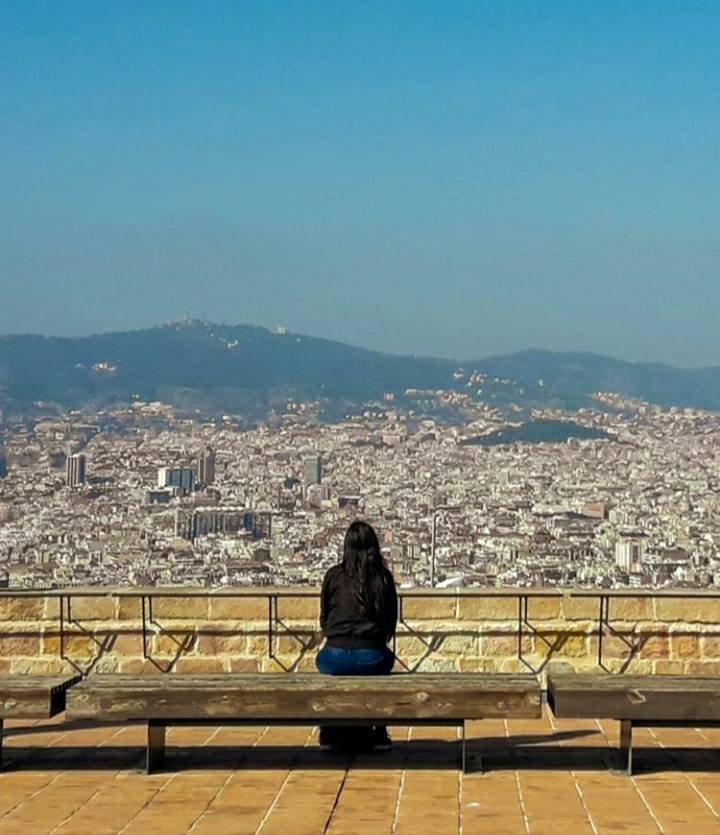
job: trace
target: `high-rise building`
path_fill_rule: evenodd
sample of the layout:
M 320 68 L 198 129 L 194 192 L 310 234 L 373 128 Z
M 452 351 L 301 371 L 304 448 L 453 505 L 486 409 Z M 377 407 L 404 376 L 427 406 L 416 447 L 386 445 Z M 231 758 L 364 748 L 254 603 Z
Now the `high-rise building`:
M 199 454 L 196 460 L 196 465 L 197 481 L 201 484 L 205 486 L 212 484 L 215 479 L 215 470 L 216 460 L 214 450 L 208 447 Z
M 0 445 L 0 478 L 4 478 L 7 476 L 8 468 L 7 461 L 7 457 L 4 448 Z
M 86 456 L 82 453 L 77 453 L 68 456 L 66 462 L 66 483 L 68 487 L 75 487 L 84 484 L 86 479 Z
M 158 470 L 158 488 L 175 487 L 185 492 L 192 492 L 195 486 L 195 473 L 193 469 L 188 467 L 163 467 Z
M 322 461 L 319 455 L 305 457 L 303 464 L 303 479 L 305 486 L 321 484 L 322 480 Z

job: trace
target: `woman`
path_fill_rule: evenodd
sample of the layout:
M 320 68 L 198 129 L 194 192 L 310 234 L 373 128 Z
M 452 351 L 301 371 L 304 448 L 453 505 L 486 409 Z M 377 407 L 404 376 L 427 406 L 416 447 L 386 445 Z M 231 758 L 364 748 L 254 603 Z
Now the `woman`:
M 373 528 L 365 522 L 357 520 L 350 524 L 345 536 L 342 562 L 327 571 L 322 587 L 320 625 L 327 642 L 316 657 L 317 668 L 322 673 L 333 675 L 384 675 L 391 671 L 396 657 L 387 645 L 395 633 L 397 622 L 397 595 L 393 578 L 381 554 L 377 536 Z M 358 730 L 328 728 L 320 728 L 320 745 L 337 745 L 350 737 L 358 738 Z M 388 748 L 391 741 L 384 726 L 375 726 L 370 740 L 365 736 L 362 744 L 370 743 L 377 748 Z

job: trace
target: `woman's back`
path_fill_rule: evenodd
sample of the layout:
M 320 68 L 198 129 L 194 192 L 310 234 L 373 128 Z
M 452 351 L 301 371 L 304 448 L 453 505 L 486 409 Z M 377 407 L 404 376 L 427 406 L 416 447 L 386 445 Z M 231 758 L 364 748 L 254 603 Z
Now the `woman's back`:
M 395 632 L 397 621 L 397 594 L 391 572 L 384 566 L 380 568 L 382 581 L 378 584 L 379 593 L 374 601 L 365 601 L 357 579 L 349 574 L 342 563 L 329 569 L 325 576 L 321 598 L 321 610 L 320 625 L 329 645 L 350 648 L 366 648 L 386 645 Z

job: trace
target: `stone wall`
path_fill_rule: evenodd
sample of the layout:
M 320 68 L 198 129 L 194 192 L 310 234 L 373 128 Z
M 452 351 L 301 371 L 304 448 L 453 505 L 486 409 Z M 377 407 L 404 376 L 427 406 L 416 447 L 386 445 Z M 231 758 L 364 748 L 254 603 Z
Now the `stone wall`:
M 273 653 L 269 652 L 268 599 L 252 597 L 209 596 L 197 591 L 155 598 L 146 633 L 147 658 L 143 654 L 141 598 L 103 590 L 105 597 L 73 596 L 65 615 L 62 641 L 57 593 L 37 597 L 0 595 L 0 673 L 116 672 L 157 674 L 165 672 L 201 673 L 314 670 L 314 657 L 321 641 L 318 629 L 318 597 L 279 597 L 273 632 Z M 428 599 L 410 591 L 403 598 L 403 622 L 399 627 L 395 648 L 403 669 L 431 671 L 544 672 L 552 668 L 598 670 L 599 599 L 559 593 L 540 597 L 527 590 L 527 618 L 521 639 L 522 659 L 518 657 L 518 598 L 504 589 L 479 599 L 464 591 L 453 591 Z M 681 599 L 638 592 L 637 598 L 609 595 L 609 625 L 602 634 L 603 664 L 610 671 L 704 675 L 720 675 L 720 600 L 700 593 Z

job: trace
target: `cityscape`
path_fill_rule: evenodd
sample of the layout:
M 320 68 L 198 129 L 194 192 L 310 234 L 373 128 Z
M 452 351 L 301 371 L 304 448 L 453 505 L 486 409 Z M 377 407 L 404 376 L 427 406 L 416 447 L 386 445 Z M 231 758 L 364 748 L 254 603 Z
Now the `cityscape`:
M 379 533 L 385 557 L 401 587 L 474 587 L 703 588 L 720 584 L 720 412 L 660 406 L 610 393 L 596 393 L 590 406 L 575 410 L 503 408 L 454 390 L 393 392 L 336 422 L 321 422 L 313 413 L 313 404 L 289 401 L 284 412 L 248 428 L 229 416 L 208 419 L 160 403 L 137 400 L 128 406 L 24 419 L 6 417 L 0 465 L 0 567 L 2 583 L 14 589 L 83 586 L 251 586 L 318 585 L 328 567 L 338 561 L 347 524 L 358 516 L 371 522 Z M 427 417 L 429 405 L 457 403 L 461 400 L 463 421 Z

